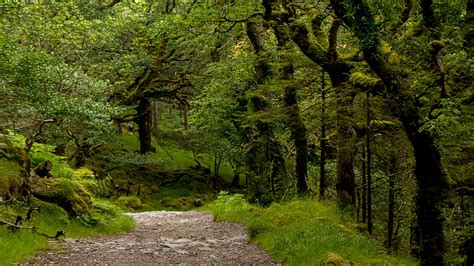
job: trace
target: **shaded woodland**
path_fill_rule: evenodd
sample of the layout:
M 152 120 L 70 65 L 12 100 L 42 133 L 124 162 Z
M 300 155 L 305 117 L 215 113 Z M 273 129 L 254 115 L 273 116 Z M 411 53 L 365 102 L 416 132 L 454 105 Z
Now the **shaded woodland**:
M 439 1 L 435 0 L 339 0 L 321 1 L 293 0 L 122 0 L 107 1 L 18 1 L 0 5 L 0 156 L 21 166 L 21 181 L 0 196 L 4 199 L 14 198 L 26 201 L 45 194 L 40 182 L 50 177 L 51 165 L 31 158 L 34 143 L 53 145 L 56 153 L 77 168 L 86 166 L 128 195 L 146 193 L 132 173 L 168 181 L 177 176 L 187 176 L 185 172 L 165 173 L 164 167 L 149 162 L 180 161 L 169 150 L 182 150 L 191 155 L 193 176 L 197 175 L 206 186 L 197 190 L 226 190 L 244 194 L 249 202 L 263 206 L 305 197 L 326 203 L 335 202 L 360 229 L 389 253 L 415 257 L 421 265 L 474 264 L 474 200 L 473 77 L 474 71 L 473 50 L 474 0 Z M 111 148 L 123 135 L 134 140 L 140 148 L 131 153 L 123 146 Z M 16 134 L 24 136 L 16 148 L 7 137 Z M 117 181 L 125 171 L 128 176 L 124 184 Z M 80 213 L 79 207 L 69 207 L 74 216 Z

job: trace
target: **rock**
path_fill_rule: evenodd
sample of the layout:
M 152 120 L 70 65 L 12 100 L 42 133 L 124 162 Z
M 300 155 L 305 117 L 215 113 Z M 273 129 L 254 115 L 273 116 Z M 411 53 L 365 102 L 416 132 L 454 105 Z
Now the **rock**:
M 79 183 L 63 178 L 56 179 L 31 179 L 32 194 L 40 200 L 56 204 L 63 208 L 69 215 L 74 217 L 86 213 L 92 204 L 91 198 L 89 194 Z

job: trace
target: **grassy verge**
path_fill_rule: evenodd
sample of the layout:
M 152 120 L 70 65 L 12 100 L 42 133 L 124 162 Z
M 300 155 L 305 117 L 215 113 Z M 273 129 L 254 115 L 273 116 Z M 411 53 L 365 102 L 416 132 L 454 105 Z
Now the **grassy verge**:
M 384 255 L 365 235 L 358 233 L 348 221 L 347 217 L 334 206 L 308 199 L 304 199 L 278 204 L 274 204 L 267 208 L 263 208 L 250 205 L 246 202 L 242 195 L 228 195 L 222 192 L 217 200 L 206 205 L 201 209 L 213 213 L 218 220 L 226 220 L 246 224 L 253 242 L 268 252 L 275 259 L 289 265 L 319 265 L 323 264 L 336 265 L 416 265 L 415 261 L 410 258 Z
M 70 219 L 65 211 L 56 205 L 42 202 L 41 205 L 41 212 L 34 212 L 32 221 L 28 224 L 22 224 L 25 226 L 33 226 L 37 227 L 39 231 L 48 235 L 53 236 L 58 230 L 65 230 L 67 238 L 75 238 L 89 236 L 120 233 L 128 231 L 134 226 L 134 222 L 130 217 L 122 215 L 119 208 L 103 200 L 96 199 L 93 204 L 94 208 L 87 216 Z M 51 247 L 45 237 L 38 234 L 34 234 L 31 230 L 19 230 L 13 233 L 6 230 L 6 225 L 0 226 L 0 265 L 10 265 L 27 261 L 31 256 L 37 252 Z M 0 206 L 0 218 L 9 221 L 13 219 L 14 215 L 26 213 L 27 207 L 20 205 L 14 205 L 9 207 Z

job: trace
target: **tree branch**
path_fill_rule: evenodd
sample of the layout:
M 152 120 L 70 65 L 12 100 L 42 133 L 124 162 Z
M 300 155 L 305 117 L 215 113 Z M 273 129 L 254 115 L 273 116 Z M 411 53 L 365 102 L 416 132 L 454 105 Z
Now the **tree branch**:
M 413 7 L 413 3 L 412 0 L 404 0 L 404 3 L 405 7 L 401 15 L 400 20 L 396 23 L 392 25 L 391 29 L 392 33 L 394 33 L 395 34 L 400 27 L 401 26 L 409 19 L 410 14 Z
M 329 31 L 328 42 L 328 48 L 327 55 L 330 64 L 336 62 L 338 58 L 337 49 L 337 37 L 339 28 L 341 25 L 341 20 L 337 18 L 334 18 L 334 20 L 331 26 Z

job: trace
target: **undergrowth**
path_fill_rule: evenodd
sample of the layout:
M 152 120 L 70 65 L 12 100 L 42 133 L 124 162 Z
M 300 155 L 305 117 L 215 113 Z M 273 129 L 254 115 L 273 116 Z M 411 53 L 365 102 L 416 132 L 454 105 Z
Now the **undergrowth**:
M 355 225 L 350 224 L 348 217 L 335 206 L 329 203 L 319 202 L 309 199 L 301 199 L 283 203 L 276 203 L 267 208 L 251 205 L 245 200 L 244 196 L 239 194 L 229 195 L 222 191 L 216 200 L 202 207 L 201 210 L 209 211 L 219 220 L 226 220 L 245 224 L 248 229 L 252 242 L 258 245 L 268 252 L 277 261 L 290 265 L 320 265 L 324 264 L 335 265 L 416 265 L 416 262 L 409 258 L 386 255 L 372 242 L 364 235 L 355 231 Z

